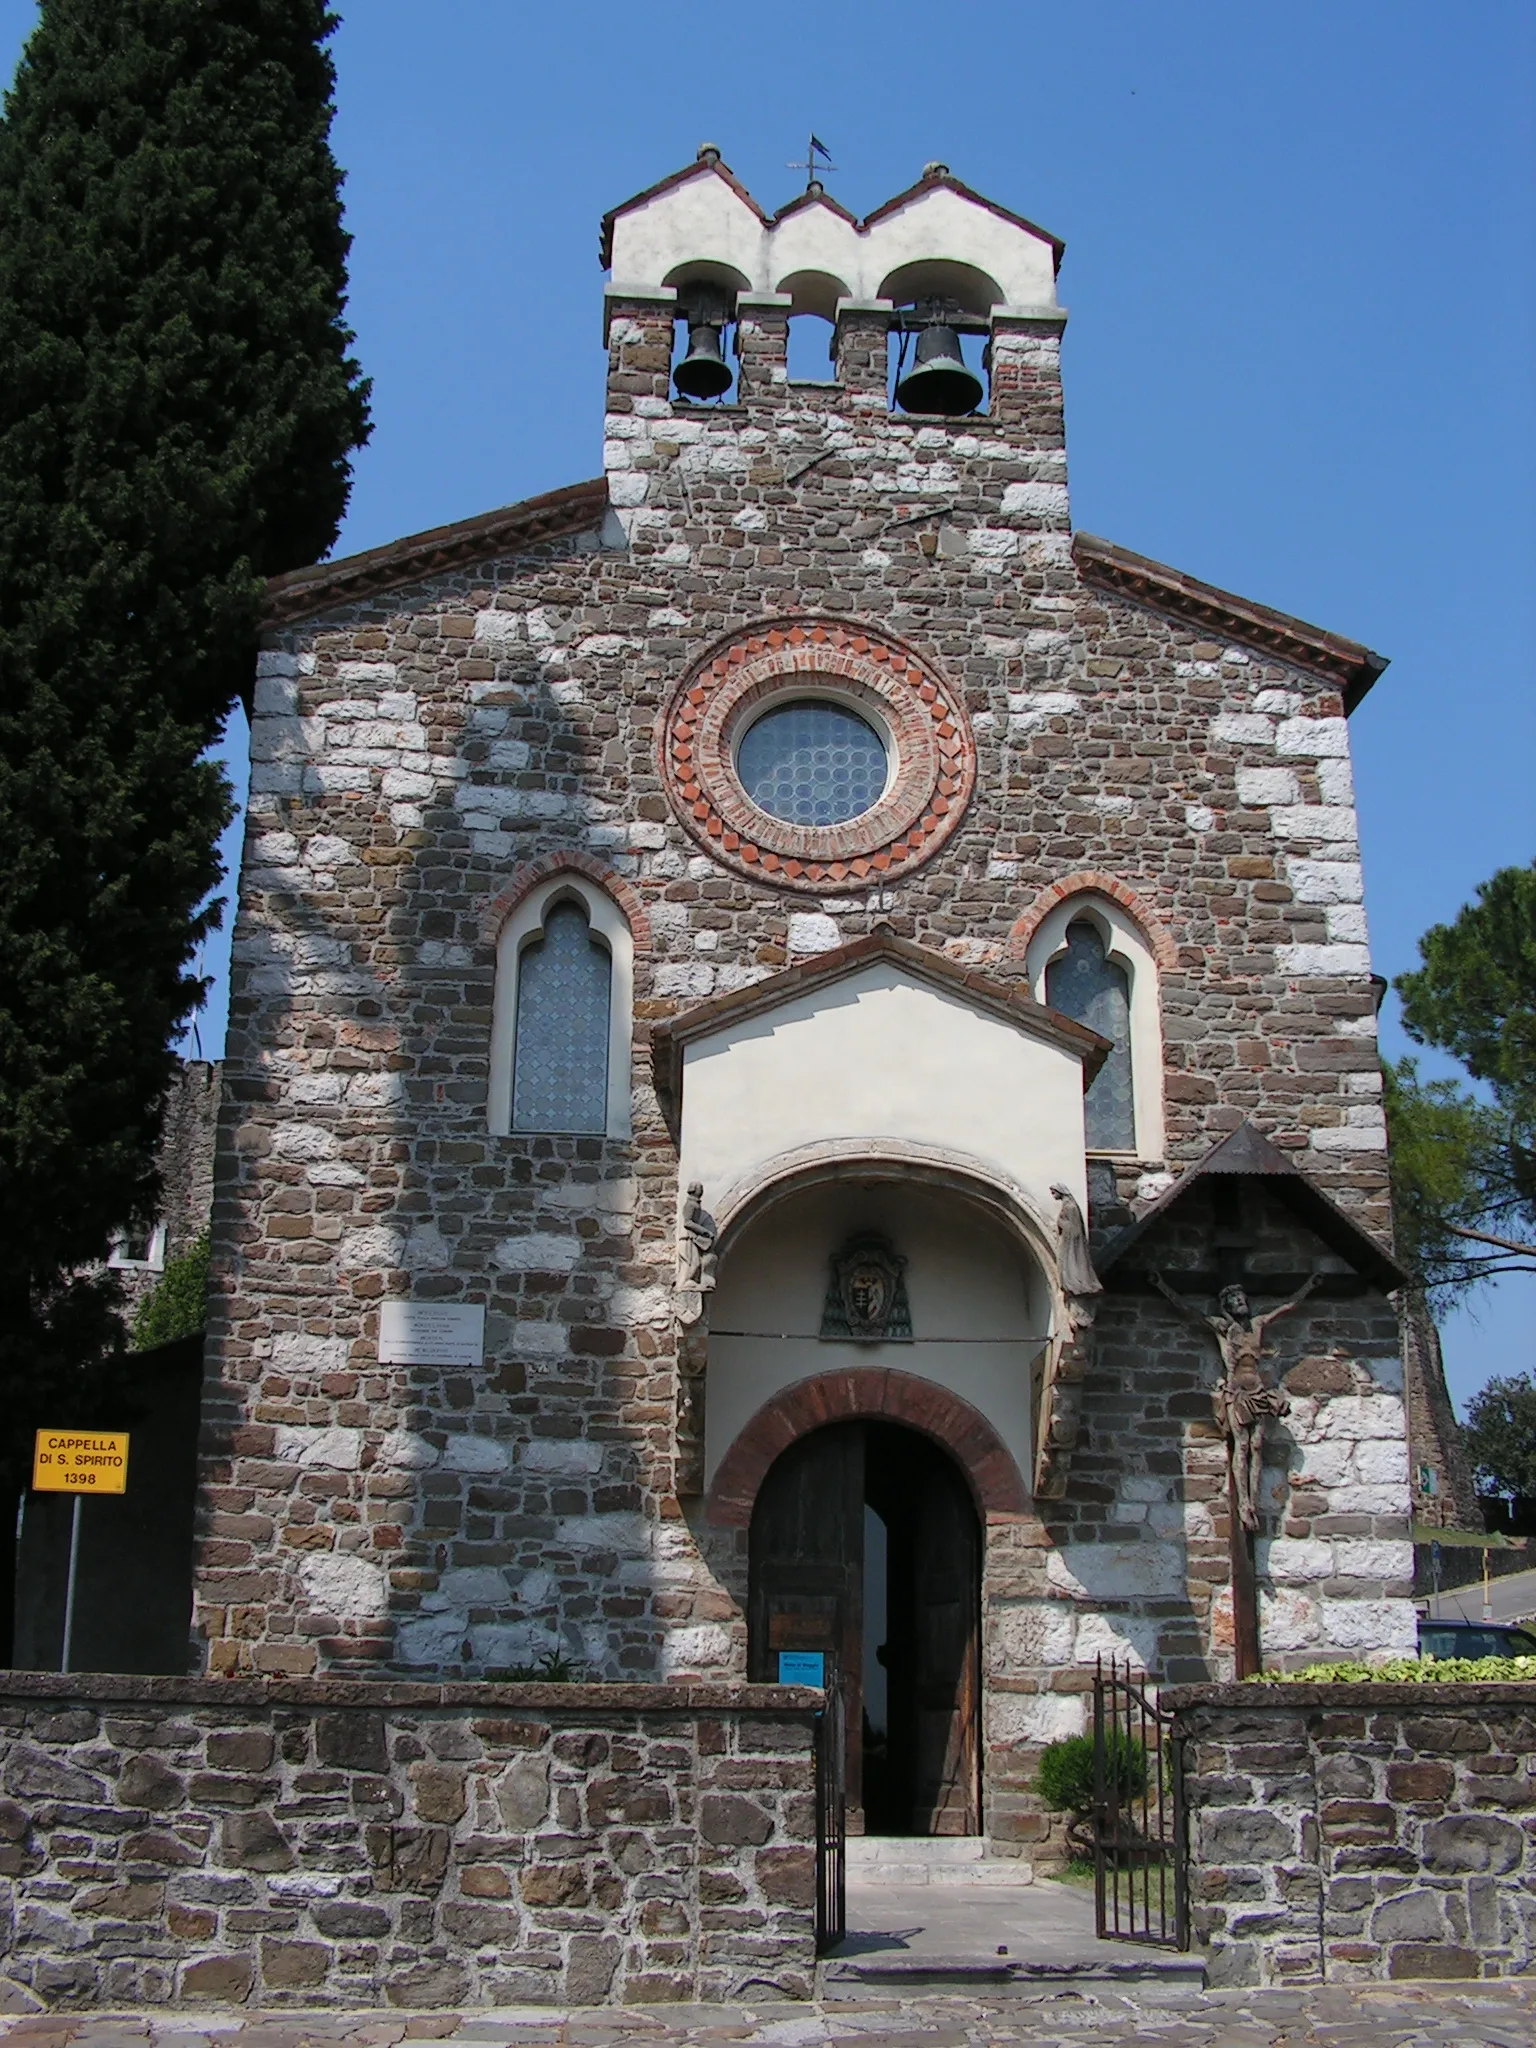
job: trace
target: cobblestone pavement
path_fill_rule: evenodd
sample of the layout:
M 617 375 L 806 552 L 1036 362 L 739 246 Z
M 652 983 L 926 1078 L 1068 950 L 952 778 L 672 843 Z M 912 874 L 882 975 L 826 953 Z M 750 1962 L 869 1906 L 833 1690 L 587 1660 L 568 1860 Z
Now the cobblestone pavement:
M 983 2044 L 1018 2043 L 1030 2048 L 1095 2048 L 1102 2044 L 1146 2043 L 1153 2048 L 1453 2048 L 1536 2048 L 1536 1983 L 1492 1982 L 1476 1985 L 1359 1986 L 1288 1991 L 1201 1993 L 1174 1989 L 1139 1996 L 1104 1990 L 1021 1995 L 995 2000 L 939 1995 L 816 2004 L 561 2010 L 530 2008 L 425 2015 L 308 2013 L 40 2014 L 0 2023 L 0 2040 L 9 2048 L 311 2048 L 397 2048 L 397 2044 L 441 2042 L 464 2048 L 692 2048 L 721 2042 L 773 2048 L 840 2048 L 840 2044 L 910 2043 L 912 2048 L 983 2048 Z

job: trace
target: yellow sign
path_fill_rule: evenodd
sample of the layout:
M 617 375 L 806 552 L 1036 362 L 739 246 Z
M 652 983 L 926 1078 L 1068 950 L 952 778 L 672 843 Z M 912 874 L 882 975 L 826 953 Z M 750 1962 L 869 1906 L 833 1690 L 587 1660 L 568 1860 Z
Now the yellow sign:
M 126 1493 L 129 1446 L 129 1433 L 39 1429 L 36 1434 L 32 1483 L 34 1490 L 106 1494 Z

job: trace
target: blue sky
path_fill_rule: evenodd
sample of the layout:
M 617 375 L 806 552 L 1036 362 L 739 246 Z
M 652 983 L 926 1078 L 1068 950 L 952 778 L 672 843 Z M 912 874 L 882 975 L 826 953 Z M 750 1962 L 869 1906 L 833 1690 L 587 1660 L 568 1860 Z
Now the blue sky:
M 348 175 L 354 322 L 375 389 L 376 435 L 360 460 L 343 553 L 597 473 L 603 355 L 596 225 L 603 210 L 685 162 L 706 137 L 767 206 L 792 196 L 811 129 L 833 149 L 829 190 L 860 214 L 911 182 L 929 158 L 1063 237 L 1069 451 L 1076 525 L 1369 643 L 1393 663 L 1353 722 L 1374 956 L 1388 976 L 1414 964 L 1417 935 L 1455 912 L 1487 874 L 1536 854 L 1532 559 L 1536 559 L 1536 13 L 1527 0 L 1484 0 L 1457 10 L 1429 0 L 1088 0 L 945 8 L 923 0 L 693 10 L 574 0 L 554 9 L 490 0 L 342 0 L 336 149 Z M 1536 1363 L 1536 1282 L 1509 1282 L 1446 1332 L 1454 1392 Z M 17 51 L 36 14 L 30 0 L 0 0 L 0 46 Z M 201 1030 L 205 1053 L 222 1037 L 217 999 Z

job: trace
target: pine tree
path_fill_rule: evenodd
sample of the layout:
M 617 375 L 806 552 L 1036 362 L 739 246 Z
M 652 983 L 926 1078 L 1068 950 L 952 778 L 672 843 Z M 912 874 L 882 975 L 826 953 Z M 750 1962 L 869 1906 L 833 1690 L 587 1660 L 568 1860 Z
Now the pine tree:
M 0 1462 L 11 1478 L 26 1430 L 78 1400 L 82 1364 L 122 1342 L 110 1277 L 75 1277 L 106 1252 L 112 1230 L 153 1205 L 153 1151 L 175 1034 L 202 994 L 190 967 L 219 875 L 216 844 L 231 807 L 223 773 L 203 757 L 251 673 L 264 578 L 321 557 L 334 542 L 350 485 L 350 453 L 368 437 L 367 386 L 349 352 L 339 173 L 329 145 L 335 72 L 325 45 L 337 22 L 321 0 L 45 0 L 0 122 L 0 959 L 0 1394 L 8 1424 Z

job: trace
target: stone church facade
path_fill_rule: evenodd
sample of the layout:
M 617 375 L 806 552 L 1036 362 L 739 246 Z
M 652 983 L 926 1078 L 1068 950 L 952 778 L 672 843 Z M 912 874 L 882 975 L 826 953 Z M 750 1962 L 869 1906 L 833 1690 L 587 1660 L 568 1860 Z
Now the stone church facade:
M 562 1658 L 589 1679 L 778 1679 L 820 1656 L 852 1705 L 851 1798 L 868 1826 L 1031 1839 L 1029 1781 L 1040 1744 L 1079 1727 L 1095 1658 L 1120 1657 L 1169 1682 L 1232 1672 L 1229 1446 L 1216 1412 L 1218 1294 L 1240 1283 L 1258 1315 L 1305 1296 L 1265 1337 L 1266 1417 L 1251 1549 L 1266 1662 L 1412 1649 L 1408 1471 L 1383 1115 L 1346 718 L 1386 664 L 1365 648 L 1071 528 L 1060 373 L 1059 243 L 937 167 L 862 223 L 815 188 L 771 220 L 709 151 L 607 219 L 605 474 L 538 499 L 277 580 L 254 691 L 252 779 L 218 1155 L 196 1632 L 209 1671 L 475 1679 Z M 987 344 L 984 410 L 925 414 L 891 398 L 892 332 L 939 319 Z M 725 337 L 723 403 L 679 398 L 673 358 Z M 832 381 L 788 378 L 789 321 L 826 321 Z

